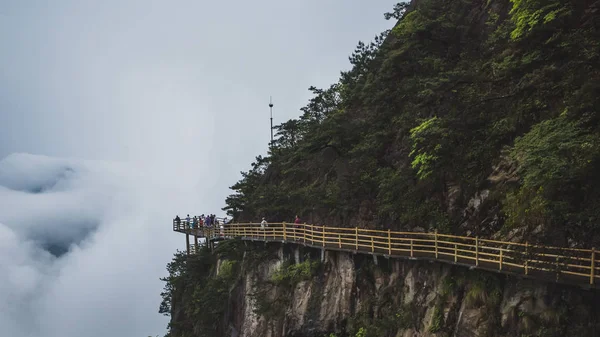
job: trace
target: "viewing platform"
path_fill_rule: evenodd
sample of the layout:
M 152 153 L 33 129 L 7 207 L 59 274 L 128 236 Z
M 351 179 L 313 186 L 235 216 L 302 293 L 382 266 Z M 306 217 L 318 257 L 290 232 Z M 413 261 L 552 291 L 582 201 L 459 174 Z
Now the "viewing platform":
M 239 223 L 222 225 L 215 228 L 192 228 L 182 220 L 179 225 L 173 221 L 173 231 L 186 234 L 187 254 L 193 254 L 198 250 L 200 238 L 211 246 L 217 241 L 235 238 L 243 240 L 286 243 L 322 249 L 402 259 L 435 261 L 495 272 L 578 286 L 588 289 L 593 288 L 597 289 L 600 282 L 600 264 L 597 260 L 597 253 L 595 249 L 579 249 L 545 246 L 485 239 L 476 237 L 460 236 L 432 233 L 404 232 L 355 228 L 319 226 L 306 224 L 270 223 L 262 230 L 260 223 Z M 190 244 L 190 236 L 194 237 L 194 243 Z

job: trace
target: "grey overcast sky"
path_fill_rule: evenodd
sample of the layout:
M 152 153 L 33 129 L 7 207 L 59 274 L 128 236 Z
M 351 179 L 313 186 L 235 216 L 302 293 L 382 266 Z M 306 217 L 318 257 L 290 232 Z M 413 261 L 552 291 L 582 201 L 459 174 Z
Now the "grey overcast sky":
M 211 1 L 105 0 L 0 0 L 0 221 L 0 252 L 5 256 L 28 256 L 22 259 L 0 258 L 0 303 L 14 303 L 10 310 L 0 309 L 0 337 L 9 331 L 14 336 L 132 336 L 163 335 L 166 322 L 157 312 L 165 264 L 177 248 L 184 248 L 183 239 L 170 231 L 169 223 L 172 213 L 220 213 L 229 187 L 240 178 L 239 171 L 248 169 L 255 156 L 266 152 L 269 136 L 269 96 L 273 95 L 275 125 L 297 116 L 309 98 L 308 86 L 327 87 L 338 79 L 340 71 L 349 68 L 348 56 L 360 40 L 367 42 L 395 23 L 382 17 L 398 0 Z M 72 245 L 67 255 L 40 257 L 35 246 L 48 242 Z M 146 228 L 138 246 L 152 255 L 127 250 L 128 240 L 119 240 L 119 231 L 132 234 Z M 78 319 L 78 325 L 52 313 L 54 306 Z M 60 212 L 84 216 L 85 222 L 70 221 Z M 114 282 L 129 278 L 130 294 Z M 51 186 L 43 194 L 30 194 L 40 186 Z M 109 322 L 134 311 L 136 315 L 115 323 Z M 114 162 L 124 163 L 129 169 L 115 169 Z M 83 283 L 93 284 L 94 292 L 86 292 Z M 24 315 L 36 322 L 14 320 Z M 12 153 L 29 153 L 37 156 L 16 155 Z M 146 213 L 136 217 L 133 210 Z
M 264 152 L 269 139 L 268 100 L 271 94 L 274 98 L 275 124 L 296 116 L 309 97 L 309 85 L 327 86 L 337 79 L 340 71 L 349 67 L 347 58 L 359 40 L 370 41 L 377 34 L 394 24 L 383 19 L 383 13 L 390 10 L 396 1 L 321 0 L 295 1 L 199 1 L 117 0 L 95 1 L 71 0 L 0 0 L 0 158 L 16 151 L 54 156 L 109 160 L 139 161 L 186 179 L 197 178 L 196 183 L 214 183 L 220 187 L 234 183 L 240 170 L 248 167 L 254 156 Z M 195 157 L 177 170 L 173 170 L 173 161 Z M 210 169 L 203 164 L 210 159 Z

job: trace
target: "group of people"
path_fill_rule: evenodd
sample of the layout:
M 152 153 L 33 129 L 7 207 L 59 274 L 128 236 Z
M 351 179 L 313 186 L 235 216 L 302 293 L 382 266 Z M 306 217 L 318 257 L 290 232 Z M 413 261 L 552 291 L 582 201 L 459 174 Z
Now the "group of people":
M 217 218 L 214 214 L 195 216 L 191 217 L 187 213 L 187 217 L 182 220 L 178 214 L 174 219 L 177 225 L 180 226 L 182 222 L 187 226 L 192 229 L 201 228 L 211 228 L 221 226 L 229 223 L 229 220 L 225 217 L 221 219 Z M 294 221 L 295 228 L 299 228 L 301 224 L 301 220 L 297 214 Z M 268 227 L 268 223 L 264 216 L 260 224 L 261 229 Z
M 220 225 L 229 223 L 228 222 L 227 216 L 222 219 L 218 219 L 214 214 L 195 216 L 191 218 L 189 213 L 186 218 L 183 220 L 185 225 L 192 229 L 199 228 L 209 228 L 216 227 Z M 175 218 L 175 221 L 179 227 L 183 219 L 181 219 L 178 214 Z

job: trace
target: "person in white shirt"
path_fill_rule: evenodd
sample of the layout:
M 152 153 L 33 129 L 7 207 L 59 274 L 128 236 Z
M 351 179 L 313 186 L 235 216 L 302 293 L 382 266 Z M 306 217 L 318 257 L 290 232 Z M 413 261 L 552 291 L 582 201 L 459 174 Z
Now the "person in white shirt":
M 262 219 L 261 225 L 261 229 L 264 230 L 266 226 L 267 227 L 268 227 L 268 223 L 266 221 L 264 217 Z

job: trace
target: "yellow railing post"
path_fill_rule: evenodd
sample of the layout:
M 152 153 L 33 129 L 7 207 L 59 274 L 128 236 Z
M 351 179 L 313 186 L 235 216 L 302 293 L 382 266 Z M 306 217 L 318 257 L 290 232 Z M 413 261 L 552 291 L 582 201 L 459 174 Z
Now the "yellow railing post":
M 374 241 L 373 236 L 370 236 L 371 240 L 371 244 L 372 252 L 374 252 Z
M 338 234 L 338 239 L 339 247 L 341 250 L 342 246 L 341 239 L 341 234 Z
M 242 230 L 243 228 L 243 237 L 247 237 L 246 232 L 246 226 L 243 226 Z
M 286 224 L 287 223 L 283 222 L 283 240 L 286 241 Z
M 306 243 L 306 228 L 307 224 L 305 222 L 302 229 L 303 242 Z
M 310 229 L 310 235 L 311 233 L 310 241 L 311 245 L 314 245 L 314 227 L 311 223 L 311 225 L 309 225 Z
M 435 240 L 435 256 L 437 260 L 438 256 L 438 231 L 436 228 L 434 236 L 435 237 L 434 242 Z
M 595 248 L 592 248 L 591 257 L 591 265 L 590 280 L 590 284 L 593 285 L 594 285 L 595 279 Z
M 525 257 L 526 259 L 524 265 L 525 275 L 528 275 L 528 264 L 529 250 L 529 246 L 527 241 L 525 245 L 526 249 Z
M 325 247 L 325 229 L 324 227 L 326 226 L 322 225 L 321 227 L 322 235 L 322 246 Z
M 502 270 L 503 266 L 502 264 L 503 262 L 503 250 L 504 249 L 500 248 L 499 259 L 499 270 Z
M 410 239 L 410 256 L 412 257 L 414 256 L 413 243 L 413 239 Z
M 458 246 L 455 242 L 454 247 L 454 262 L 457 262 L 458 258 Z
M 391 229 L 388 229 L 388 255 L 392 256 L 391 241 Z
M 355 235 L 356 245 L 355 250 L 358 251 L 358 227 L 355 227 Z
M 476 249 L 475 258 L 476 266 L 480 265 L 479 264 L 478 256 L 479 254 L 479 249 L 478 238 L 476 235 L 475 241 L 476 245 Z

